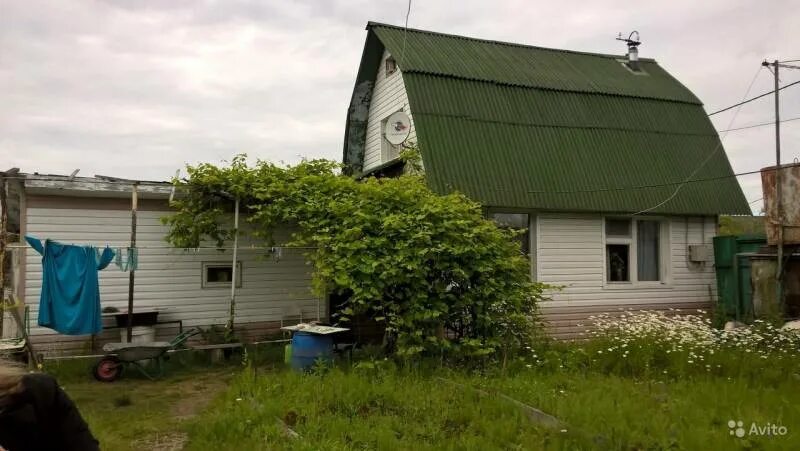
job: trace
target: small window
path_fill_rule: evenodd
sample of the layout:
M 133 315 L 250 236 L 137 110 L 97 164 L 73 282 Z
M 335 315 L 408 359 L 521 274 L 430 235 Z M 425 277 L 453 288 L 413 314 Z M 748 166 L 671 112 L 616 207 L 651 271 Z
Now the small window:
M 624 219 L 606 218 L 605 223 L 606 245 L 606 261 L 607 280 L 610 282 L 630 282 L 631 278 L 630 257 L 631 243 L 631 225 L 632 221 L 629 219 Z
M 233 268 L 231 263 L 203 263 L 203 273 L 202 288 L 219 288 L 230 287 L 233 276 Z M 236 287 L 242 287 L 242 279 L 241 262 L 237 262 L 236 273 Z
M 499 227 L 503 228 L 524 229 L 525 231 L 519 235 L 516 236 L 516 240 L 519 243 L 521 251 L 524 255 L 528 255 L 530 252 L 530 231 L 529 214 L 509 213 L 493 213 L 489 216 L 497 225 Z
M 631 234 L 631 220 L 625 219 L 606 219 L 606 237 L 619 237 L 630 238 Z
M 630 253 L 630 246 L 626 244 L 606 244 L 607 257 L 608 279 L 611 282 L 626 282 L 630 281 L 630 269 L 629 265 Z
M 385 76 L 388 77 L 394 73 L 395 73 L 397 69 L 396 60 L 391 56 L 390 56 L 386 58 L 385 63 Z
M 606 278 L 607 282 L 660 282 L 664 277 L 663 268 L 668 267 L 662 247 L 662 222 L 654 219 L 640 219 L 606 218 L 605 223 Z

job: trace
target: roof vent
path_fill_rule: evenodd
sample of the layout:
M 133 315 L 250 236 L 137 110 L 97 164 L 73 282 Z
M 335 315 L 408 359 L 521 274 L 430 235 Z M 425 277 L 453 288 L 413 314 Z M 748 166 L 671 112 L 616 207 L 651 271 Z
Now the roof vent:
M 618 34 L 617 40 L 626 42 L 628 48 L 627 61 L 627 65 L 629 69 L 635 72 L 640 72 L 641 69 L 638 57 L 638 47 L 641 43 L 638 31 L 633 30 L 629 35 L 628 38 L 623 38 L 621 33 Z M 635 39 L 632 38 L 635 34 Z

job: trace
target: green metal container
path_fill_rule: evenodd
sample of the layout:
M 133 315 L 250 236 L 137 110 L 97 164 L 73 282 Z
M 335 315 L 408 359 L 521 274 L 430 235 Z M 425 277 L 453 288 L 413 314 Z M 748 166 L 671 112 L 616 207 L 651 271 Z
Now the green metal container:
M 714 253 L 715 259 L 715 268 L 731 268 L 734 263 L 734 258 L 737 252 L 737 238 L 734 236 L 718 236 L 713 238 Z
M 733 319 L 741 321 L 753 318 L 752 288 L 751 275 L 751 265 L 749 256 L 740 254 L 754 253 L 762 246 L 766 245 L 766 238 L 762 236 L 745 235 L 747 236 L 718 236 L 713 239 L 718 292 L 719 308 L 725 319 Z

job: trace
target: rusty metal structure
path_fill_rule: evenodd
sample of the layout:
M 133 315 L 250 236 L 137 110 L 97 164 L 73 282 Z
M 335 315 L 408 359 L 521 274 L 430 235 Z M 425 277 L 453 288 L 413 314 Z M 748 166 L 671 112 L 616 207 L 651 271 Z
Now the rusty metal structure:
M 800 163 L 781 165 L 780 175 L 776 166 L 761 169 L 762 187 L 764 201 L 767 241 L 769 245 L 777 245 L 782 241 L 784 245 L 800 245 Z M 780 195 L 780 205 L 778 205 L 778 198 L 779 193 Z M 778 192 L 778 183 L 780 183 L 780 192 Z M 780 180 L 775 179 L 779 175 Z

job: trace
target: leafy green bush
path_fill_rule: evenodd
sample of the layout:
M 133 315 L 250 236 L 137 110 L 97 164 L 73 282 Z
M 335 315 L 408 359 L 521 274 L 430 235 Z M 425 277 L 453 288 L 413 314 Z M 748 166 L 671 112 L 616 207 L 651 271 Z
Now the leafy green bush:
M 339 320 L 345 322 L 352 316 L 365 313 L 386 324 L 388 350 L 405 356 L 429 352 L 452 352 L 458 355 L 482 356 L 511 351 L 530 342 L 536 331 L 534 321 L 543 286 L 530 282 L 528 261 L 512 238 L 520 232 L 501 230 L 483 216 L 480 205 L 459 194 L 439 195 L 429 190 L 421 176 L 407 175 L 390 179 L 368 179 L 361 182 L 338 173 L 338 163 L 322 160 L 304 161 L 295 166 L 281 167 L 262 160 L 250 167 L 243 156 L 238 156 L 226 167 L 204 164 L 188 167 L 189 178 L 175 181 L 182 194 L 173 204 L 177 213 L 163 219 L 170 227 L 168 241 L 177 247 L 192 248 L 209 239 L 221 244 L 232 236 L 229 214 L 233 198 L 238 198 L 257 239 L 272 243 L 274 229 L 288 224 L 297 228 L 290 245 L 314 248 L 307 256 L 314 265 L 313 287 L 317 295 L 347 294 Z

